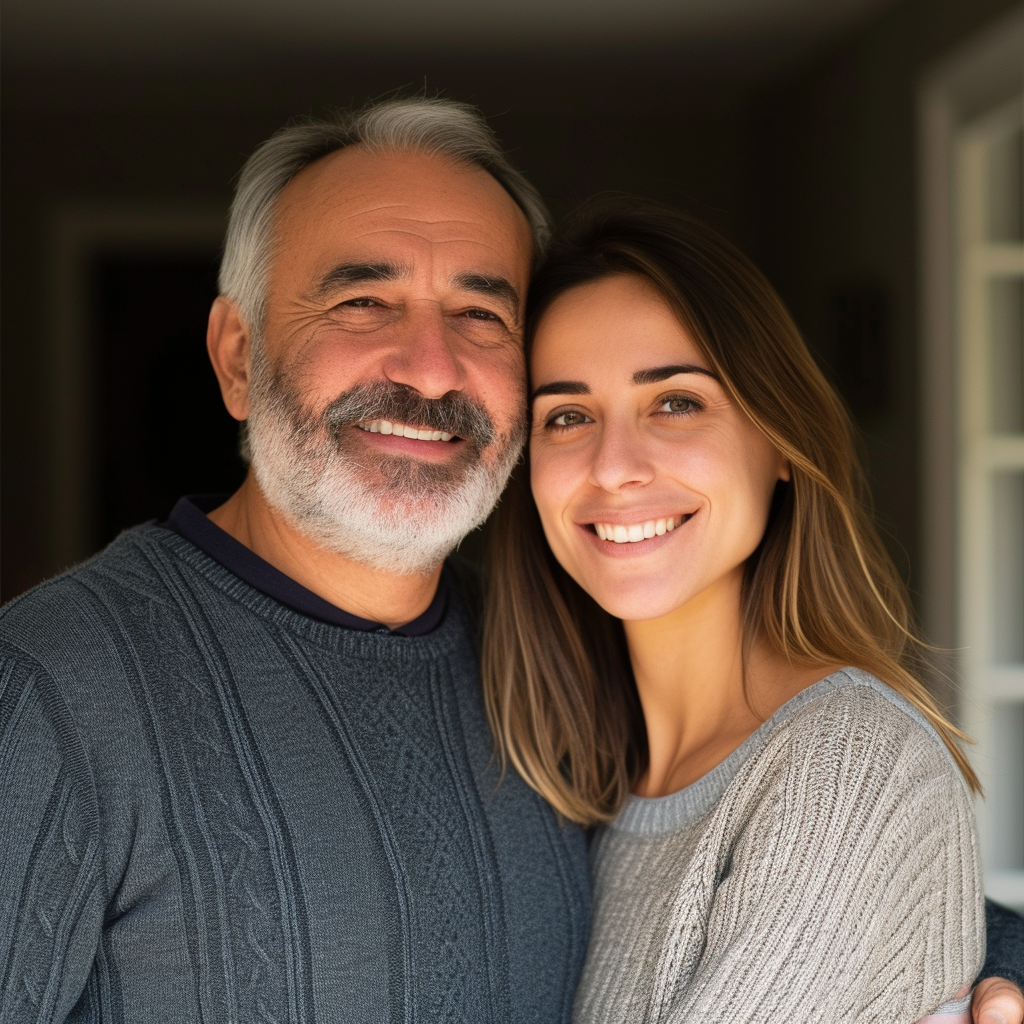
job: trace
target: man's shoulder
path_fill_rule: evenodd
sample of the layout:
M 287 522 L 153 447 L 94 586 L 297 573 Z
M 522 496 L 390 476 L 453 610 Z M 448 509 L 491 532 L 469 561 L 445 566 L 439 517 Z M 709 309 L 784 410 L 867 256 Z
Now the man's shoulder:
M 175 564 L 174 545 L 167 542 L 176 536 L 154 524 L 147 524 L 127 530 L 95 556 L 32 588 L 0 609 L 0 641 L 6 657 L 34 659 L 46 662 L 49 656 L 71 646 L 79 655 L 90 646 L 102 641 L 125 619 L 138 613 L 139 609 L 151 603 L 166 600 L 170 567 Z

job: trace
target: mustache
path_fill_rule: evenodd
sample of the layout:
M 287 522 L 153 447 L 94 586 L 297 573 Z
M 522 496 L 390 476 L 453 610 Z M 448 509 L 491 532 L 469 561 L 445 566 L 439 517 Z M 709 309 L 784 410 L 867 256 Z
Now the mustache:
M 357 385 L 333 400 L 323 411 L 322 420 L 335 434 L 344 426 L 375 419 L 385 419 L 452 434 L 480 449 L 492 444 L 498 436 L 493 422 L 483 407 L 459 392 L 450 392 L 436 399 L 425 398 L 413 388 L 388 381 Z

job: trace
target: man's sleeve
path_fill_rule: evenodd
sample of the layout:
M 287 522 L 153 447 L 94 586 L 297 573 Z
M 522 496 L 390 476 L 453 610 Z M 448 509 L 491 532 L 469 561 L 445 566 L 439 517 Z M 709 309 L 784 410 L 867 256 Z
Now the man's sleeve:
M 63 1021 L 82 996 L 96 957 L 105 902 L 97 810 L 88 762 L 72 718 L 48 675 L 30 660 L 0 644 L 0 1021 Z
M 990 900 L 986 900 L 987 955 L 985 963 L 978 980 L 993 977 L 1008 978 L 1024 991 L 1024 918 L 1010 909 Z

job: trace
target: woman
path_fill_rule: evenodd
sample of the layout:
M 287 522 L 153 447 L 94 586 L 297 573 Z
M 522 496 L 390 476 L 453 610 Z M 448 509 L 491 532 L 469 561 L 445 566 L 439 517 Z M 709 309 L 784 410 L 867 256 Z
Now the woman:
M 863 508 L 849 420 L 770 286 L 751 264 L 709 228 L 671 211 L 616 200 L 588 208 L 553 246 L 531 292 L 530 361 L 532 421 L 527 477 L 522 474 L 500 507 L 494 547 L 483 661 L 489 710 L 503 756 L 567 818 L 599 828 L 592 848 L 595 924 L 574 1010 L 577 1021 L 915 1021 L 969 989 L 984 957 L 984 915 L 970 794 L 979 785 L 957 742 L 962 737 L 922 687 L 904 589 Z

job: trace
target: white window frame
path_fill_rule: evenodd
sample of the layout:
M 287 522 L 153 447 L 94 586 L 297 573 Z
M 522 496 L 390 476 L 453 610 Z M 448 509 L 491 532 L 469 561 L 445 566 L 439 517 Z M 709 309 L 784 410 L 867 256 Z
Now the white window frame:
M 992 474 L 1002 469 L 1024 470 L 1024 436 L 996 436 L 991 433 L 984 292 L 991 277 L 1024 274 L 1024 245 L 988 244 L 980 237 L 981 157 L 987 139 L 1000 130 L 999 118 L 1018 116 L 1024 90 L 1024 8 L 1018 8 L 926 74 L 919 90 L 921 214 L 921 385 L 923 472 L 923 620 L 930 641 L 953 653 L 939 664 L 960 683 L 958 714 L 962 726 L 978 743 L 970 752 L 973 764 L 1000 808 L 1009 798 L 1016 816 L 1024 814 L 1024 734 L 1011 736 L 1012 750 L 1007 751 L 1005 729 L 999 758 L 995 741 L 1000 715 L 1009 705 L 1024 706 L 1024 667 L 996 666 L 990 650 L 992 599 Z M 976 802 L 984 863 L 1005 861 L 1008 825 L 987 801 Z M 986 870 L 985 885 L 990 897 L 1024 909 L 1024 870 Z M 1024 849 L 1012 851 L 1024 868 Z

